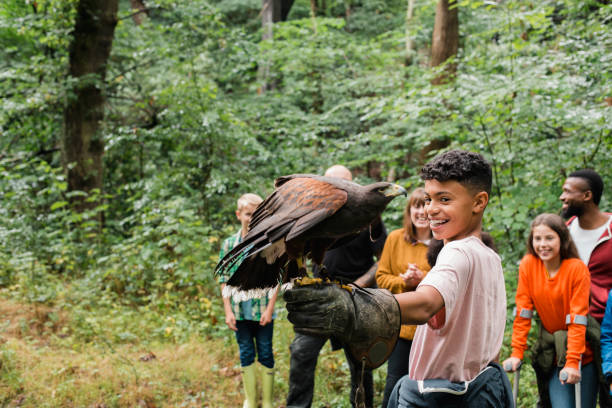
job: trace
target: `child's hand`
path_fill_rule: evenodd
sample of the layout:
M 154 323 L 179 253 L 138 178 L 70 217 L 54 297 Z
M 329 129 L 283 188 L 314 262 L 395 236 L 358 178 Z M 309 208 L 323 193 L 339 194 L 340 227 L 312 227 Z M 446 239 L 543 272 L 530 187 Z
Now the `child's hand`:
M 237 331 L 236 320 L 234 315 L 233 312 L 229 311 L 226 311 L 225 318 L 225 322 L 230 329 L 234 331 Z
M 273 309 L 266 308 L 265 312 L 262 315 L 259 322 L 260 326 L 264 326 L 270 323 L 272 320 Z
M 410 289 L 416 288 L 421 281 L 423 277 L 423 272 L 414 264 L 409 264 L 407 269 L 405 273 L 398 275 L 403 279 L 406 286 Z

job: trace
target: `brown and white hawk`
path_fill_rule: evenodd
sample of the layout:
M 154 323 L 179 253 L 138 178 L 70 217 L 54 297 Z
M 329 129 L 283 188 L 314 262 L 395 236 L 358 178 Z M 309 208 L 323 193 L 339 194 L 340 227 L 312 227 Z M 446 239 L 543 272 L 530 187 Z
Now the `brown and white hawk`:
M 236 268 L 224 290 L 224 297 L 234 296 L 238 301 L 261 296 L 277 286 L 306 275 L 305 259 L 309 258 L 317 265 L 321 265 L 326 250 L 343 238 L 352 237 L 369 226 L 376 220 L 392 199 L 401 194 L 406 195 L 406 190 L 398 185 L 386 182 L 379 182 L 364 186 L 344 179 L 306 174 L 294 174 L 276 179 L 274 192 L 259 205 L 252 216 L 247 234 L 242 241 L 221 259 L 215 269 L 216 274 Z

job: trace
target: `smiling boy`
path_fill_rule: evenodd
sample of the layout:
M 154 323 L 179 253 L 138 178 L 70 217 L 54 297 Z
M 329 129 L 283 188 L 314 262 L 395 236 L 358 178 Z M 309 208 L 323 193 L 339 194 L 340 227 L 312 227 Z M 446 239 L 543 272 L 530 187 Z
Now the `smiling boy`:
M 513 406 L 508 379 L 497 362 L 502 343 L 506 317 L 506 296 L 501 260 L 497 254 L 480 240 L 482 217 L 488 202 L 492 180 L 491 167 L 480 154 L 465 151 L 453 150 L 437 156 L 421 170 L 421 176 L 425 183 L 427 215 L 434 238 L 443 240 L 445 245 L 438 256 L 435 266 L 422 281 L 415 291 L 395 295 L 403 324 L 418 324 L 410 356 L 409 374 L 397 383 L 390 398 L 388 407 L 494 406 L 498 407 Z M 373 304 L 390 305 L 389 296 L 381 290 L 368 292 L 354 291 L 349 295 L 352 306 L 346 306 L 348 297 L 339 290 L 327 297 L 317 299 L 317 306 L 303 304 L 306 288 L 299 288 L 285 293 L 290 320 L 297 330 L 312 331 L 318 328 L 335 326 L 331 320 L 327 325 L 318 320 L 330 315 L 339 316 L 328 311 L 345 308 L 348 322 L 336 335 L 349 344 L 357 339 L 362 343 L 367 336 L 380 348 L 380 334 L 371 332 L 372 324 L 363 321 L 361 309 Z M 389 314 L 390 307 L 386 307 L 374 320 L 384 320 Z M 319 315 L 315 312 L 318 306 L 327 312 Z
M 482 400 L 495 398 L 501 407 L 507 399 L 506 377 L 499 366 L 490 364 L 497 360 L 503 339 L 506 311 L 506 297 L 502 266 L 499 256 L 480 240 L 482 218 L 489 199 L 492 175 L 490 166 L 480 154 L 456 150 L 438 156 L 421 169 L 421 177 L 425 182 L 426 200 L 425 207 L 434 238 L 443 240 L 445 244 L 437 259 L 435 266 L 419 285 L 413 296 L 407 293 L 395 296 L 401 308 L 402 322 L 414 322 L 423 324 L 417 328 L 411 353 L 409 375 L 396 386 L 389 406 L 415 406 L 427 402 L 429 406 L 445 406 L 470 400 L 470 407 Z M 482 382 L 489 383 L 487 388 L 475 389 Z M 437 391 L 426 391 L 428 384 Z M 457 392 L 465 392 L 464 396 L 456 396 Z

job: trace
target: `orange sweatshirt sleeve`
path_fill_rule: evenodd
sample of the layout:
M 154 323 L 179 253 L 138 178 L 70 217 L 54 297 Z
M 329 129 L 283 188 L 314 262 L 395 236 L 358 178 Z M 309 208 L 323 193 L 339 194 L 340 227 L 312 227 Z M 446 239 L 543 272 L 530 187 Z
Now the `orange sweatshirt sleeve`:
M 529 290 L 529 260 L 524 257 L 519 266 L 519 278 L 517 290 L 515 298 L 516 308 L 516 313 L 513 325 L 512 338 L 511 344 L 512 350 L 511 356 L 523 360 L 524 353 L 527 348 L 527 340 L 534 308 L 533 302 Z
M 588 269 L 583 262 L 577 260 L 568 265 L 572 270 L 572 278 L 569 296 L 570 314 L 566 318 L 566 323 L 568 323 L 568 335 L 567 346 L 566 367 L 578 369 L 581 356 L 586 351 L 586 324 L 589 305 L 590 285 L 590 277 Z
M 393 271 L 393 266 L 392 257 L 396 250 L 397 241 L 394 239 L 397 235 L 390 235 L 385 243 L 381 257 L 379 261 L 376 273 L 376 280 L 378 287 L 387 289 L 394 294 L 402 293 L 407 289 L 402 278 L 398 276 L 400 272 Z

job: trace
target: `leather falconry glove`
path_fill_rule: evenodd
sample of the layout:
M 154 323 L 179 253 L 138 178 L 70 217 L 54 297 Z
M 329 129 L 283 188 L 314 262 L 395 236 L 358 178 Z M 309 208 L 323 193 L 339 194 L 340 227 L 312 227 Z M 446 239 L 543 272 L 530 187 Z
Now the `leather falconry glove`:
M 305 334 L 323 337 L 332 337 L 341 341 L 356 362 L 363 362 L 368 367 L 374 369 L 383 364 L 392 352 L 399 335 L 401 321 L 400 308 L 395 298 L 387 289 L 377 289 L 361 288 L 354 285 L 340 285 L 328 282 L 297 286 L 283 294 L 288 312 L 288 319 L 294 326 L 295 331 Z

